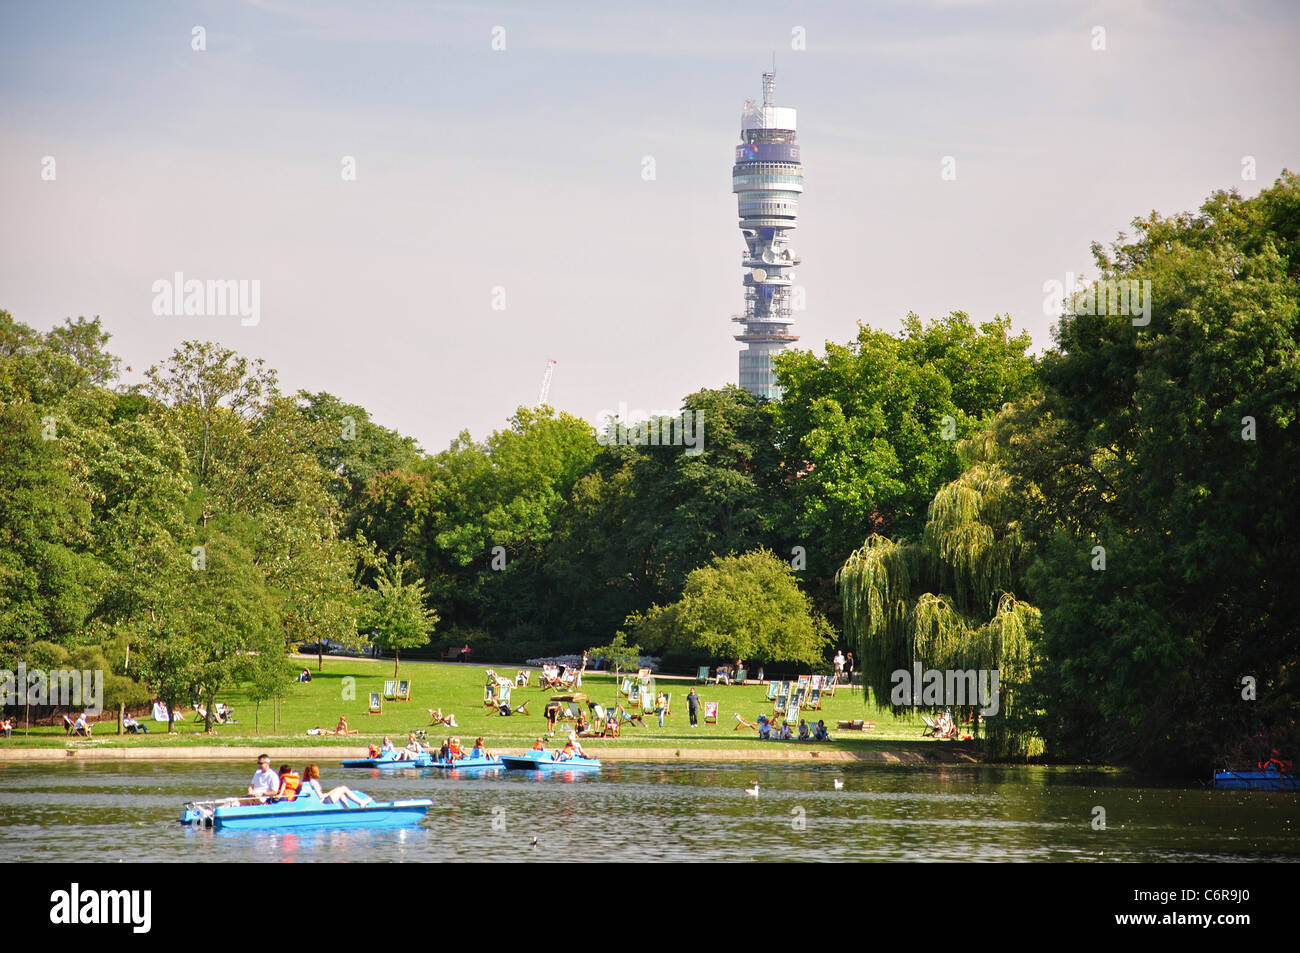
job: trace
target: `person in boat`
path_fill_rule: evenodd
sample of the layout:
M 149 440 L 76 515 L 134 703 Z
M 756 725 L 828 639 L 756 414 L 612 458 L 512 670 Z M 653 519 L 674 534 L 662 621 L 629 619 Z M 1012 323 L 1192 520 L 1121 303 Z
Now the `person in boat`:
M 469 751 L 468 758 L 477 760 L 486 759 L 493 756 L 484 748 L 484 739 L 478 736 L 475 741 L 473 748 Z
M 379 754 L 379 758 L 383 760 L 388 760 L 396 758 L 397 754 L 396 749 L 390 737 L 385 735 Z
M 577 757 L 586 758 L 587 756 L 578 739 L 577 733 L 571 728 L 568 735 L 568 746 L 572 747 Z
M 555 757 L 555 761 L 568 761 L 574 758 L 576 753 L 573 741 L 567 741 L 562 749 Z
M 538 737 L 532 746 L 532 750 L 535 751 L 545 752 L 546 749 L 543 737 Z
M 437 760 L 444 763 L 449 761 L 451 757 L 450 750 L 450 738 L 445 738 L 437 754 Z
M 367 758 L 371 760 L 377 760 L 380 756 L 380 751 L 379 747 L 372 744 L 368 745 Z
M 1272 749 L 1270 758 L 1266 761 L 1258 763 L 1258 767 L 1261 772 L 1270 773 L 1291 774 L 1293 766 L 1292 761 L 1281 759 L 1279 749 Z
M 414 732 L 408 733 L 408 740 L 406 746 L 402 749 L 396 751 L 395 756 L 397 760 L 414 760 L 426 752 Z
M 813 736 L 815 741 L 830 741 L 831 739 L 826 725 L 824 720 L 819 720 Z
M 368 806 L 373 799 L 359 795 L 348 787 L 340 785 L 327 792 L 323 791 L 320 782 L 319 766 L 315 764 L 309 764 L 304 768 L 300 796 L 314 796 L 326 803 L 334 803 L 346 806 L 350 802 L 362 807 Z
M 301 786 L 301 777 L 287 764 L 282 764 L 279 769 L 279 786 L 275 795 L 276 799 L 295 800 Z
M 448 742 L 448 752 L 449 760 L 460 760 L 464 758 L 464 753 L 459 737 L 451 737 Z
M 268 754 L 261 754 L 257 760 L 257 769 L 251 781 L 247 792 L 249 796 L 264 797 L 275 795 L 280 787 L 280 777 L 270 767 L 270 759 Z

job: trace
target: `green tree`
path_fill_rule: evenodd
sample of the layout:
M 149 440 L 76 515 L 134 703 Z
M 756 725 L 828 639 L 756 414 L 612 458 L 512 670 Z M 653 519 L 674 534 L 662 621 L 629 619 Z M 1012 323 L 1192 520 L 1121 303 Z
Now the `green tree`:
M 374 643 L 384 649 L 393 651 L 395 658 L 394 677 L 399 674 L 400 650 L 419 647 L 427 644 L 438 619 L 437 613 L 427 607 L 423 578 L 407 582 L 404 578 L 410 566 L 400 555 L 385 564 L 370 593 L 364 625 L 371 630 Z
M 1300 177 L 1288 173 L 1249 200 L 1234 193 L 1214 193 L 1197 213 L 1134 220 L 1135 237 L 1094 249 L 1101 281 L 1149 283 L 1150 320 L 1078 306 L 1059 321 L 1056 352 L 1043 359 L 1043 397 L 1020 411 L 1018 426 L 1000 434 L 1010 451 L 1005 464 L 1020 486 L 1033 489 L 1042 506 L 1027 527 L 1038 539 L 1042 557 L 1029 574 L 1030 596 L 1044 614 L 1042 693 L 1052 699 L 1043 728 L 1053 751 L 1065 757 L 1094 758 L 1195 774 L 1227 759 L 1255 761 L 1257 740 L 1284 747 L 1300 743 L 1300 649 L 1294 620 L 1300 616 L 1300 556 L 1291 538 L 1300 486 L 1300 456 L 1294 436 L 1300 399 Z M 1246 699 L 1245 678 L 1253 679 L 1255 699 Z
M 670 648 L 721 657 L 820 666 L 826 662 L 825 653 L 833 634 L 828 621 L 814 610 L 808 597 L 799 588 L 790 566 L 768 550 L 759 550 L 735 556 L 719 557 L 688 575 L 681 599 L 666 606 L 656 606 L 627 620 L 634 636 L 649 649 Z

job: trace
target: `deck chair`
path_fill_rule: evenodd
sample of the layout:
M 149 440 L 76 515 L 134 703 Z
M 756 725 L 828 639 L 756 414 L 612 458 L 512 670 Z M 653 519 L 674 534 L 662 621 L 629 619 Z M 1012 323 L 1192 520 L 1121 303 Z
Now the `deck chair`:
M 715 701 L 704 701 L 704 722 L 707 724 L 717 724 L 719 703 Z
M 643 716 L 654 716 L 657 710 L 656 701 L 656 694 L 653 690 L 647 689 L 642 690 L 641 705 L 641 712 Z
M 747 678 L 748 670 L 744 668 L 740 668 L 735 672 L 733 684 L 738 684 L 743 685 Z
M 807 687 L 802 685 L 796 689 L 791 702 L 799 708 L 804 708 L 807 704 Z
M 778 692 L 774 700 L 774 710 L 778 712 L 782 712 L 788 707 L 790 700 L 790 695 L 788 689 Z
M 630 690 L 627 694 L 628 704 L 635 706 L 639 704 L 641 700 L 642 688 L 638 682 L 631 686 Z
M 493 684 L 489 684 L 484 687 L 484 693 L 482 701 L 483 707 L 490 713 L 496 710 L 499 704 L 497 699 L 496 692 L 497 685 Z
M 395 699 L 407 701 L 411 700 L 411 682 L 408 680 L 403 680 L 398 682 Z
M 786 723 L 797 726 L 799 719 L 799 707 L 792 702 L 787 708 L 783 717 Z
M 822 689 L 819 687 L 812 688 L 808 698 L 807 708 L 819 710 L 822 708 L 821 699 Z
M 386 680 L 384 683 L 383 696 L 384 700 L 395 700 L 397 696 L 397 680 Z
M 369 703 L 368 714 L 382 714 L 382 701 L 380 692 L 371 692 L 369 695 Z
M 928 715 L 920 715 L 926 727 L 923 731 L 922 737 L 936 737 L 938 734 L 938 726 Z
M 63 715 L 63 720 L 66 734 L 71 735 L 75 732 L 75 725 L 72 719 L 67 714 Z
M 634 685 L 634 683 L 631 677 L 627 675 L 624 679 L 620 688 L 620 693 L 626 696 L 630 695 Z
M 700 666 L 697 673 L 697 684 L 707 684 L 709 677 L 709 666 Z
M 625 722 L 634 724 L 640 727 L 646 727 L 644 722 L 640 713 L 636 711 L 629 712 L 619 705 L 616 710 L 616 719 L 620 725 Z
M 770 701 L 775 699 L 780 686 L 778 682 L 772 681 L 774 682 L 769 682 L 766 695 L 766 699 Z

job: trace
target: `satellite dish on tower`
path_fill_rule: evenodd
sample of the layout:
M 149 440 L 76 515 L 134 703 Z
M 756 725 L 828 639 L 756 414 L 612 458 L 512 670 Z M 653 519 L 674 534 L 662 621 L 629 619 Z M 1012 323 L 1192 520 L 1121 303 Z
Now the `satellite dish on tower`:
M 777 253 L 769 246 L 764 249 L 761 255 L 761 259 L 766 263 L 775 263 L 777 260 Z
M 751 270 L 751 277 L 756 282 L 762 282 L 766 280 L 767 274 L 765 270 L 761 268 L 755 268 Z

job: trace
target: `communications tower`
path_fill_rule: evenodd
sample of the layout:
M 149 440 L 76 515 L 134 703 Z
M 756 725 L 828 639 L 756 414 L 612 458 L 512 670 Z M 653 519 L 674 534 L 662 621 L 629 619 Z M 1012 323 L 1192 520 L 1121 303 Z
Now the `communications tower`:
M 796 226 L 799 198 L 803 190 L 803 172 L 796 137 L 796 109 L 774 105 L 775 72 L 763 72 L 763 103 L 747 100 L 742 110 L 741 144 L 736 147 L 732 189 L 738 198 L 739 225 L 748 250 L 743 254 L 745 310 L 731 319 L 745 326 L 734 338 L 747 346 L 739 353 L 739 382 L 741 387 L 759 397 L 779 398 L 772 358 L 798 337 L 789 333 L 792 320 L 793 269 L 800 261 L 789 244 L 789 234 Z

